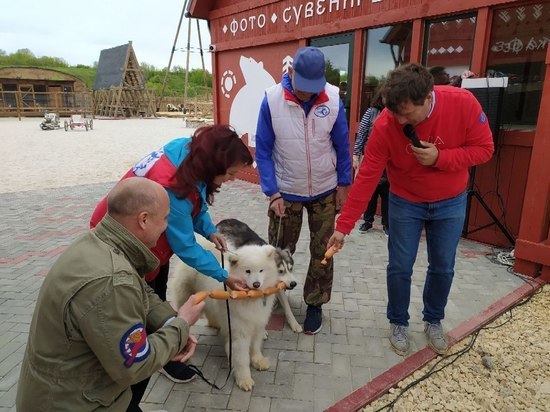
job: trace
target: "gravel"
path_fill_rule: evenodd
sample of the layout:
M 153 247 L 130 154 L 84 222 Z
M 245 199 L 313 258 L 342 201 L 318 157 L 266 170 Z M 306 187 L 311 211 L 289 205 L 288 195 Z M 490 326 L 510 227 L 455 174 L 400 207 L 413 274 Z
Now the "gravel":
M 444 365 L 448 365 L 411 388 L 403 394 L 393 407 L 394 412 L 427 411 L 451 411 L 462 412 L 469 411 L 514 412 L 518 411 L 539 412 L 550 411 L 550 286 L 546 285 L 527 302 L 507 312 L 480 331 L 453 346 L 446 357 L 439 357 L 399 383 L 385 395 L 364 408 L 362 412 L 387 411 L 392 409 L 384 406 L 397 397 L 403 388 L 425 375 L 438 362 L 433 370 L 438 370 Z M 452 355 L 464 350 L 465 354 L 459 357 Z

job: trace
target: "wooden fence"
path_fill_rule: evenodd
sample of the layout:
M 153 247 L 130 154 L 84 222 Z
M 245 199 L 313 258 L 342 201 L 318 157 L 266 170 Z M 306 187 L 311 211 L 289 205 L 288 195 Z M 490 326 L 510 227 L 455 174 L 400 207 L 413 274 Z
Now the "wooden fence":
M 182 97 L 164 97 L 162 100 L 151 91 L 139 94 L 139 99 L 133 94 L 131 99 L 126 96 L 129 92 L 119 93 L 101 90 L 96 92 L 95 101 L 93 91 L 77 92 L 36 92 L 14 91 L 0 91 L 0 117 L 41 117 L 46 112 L 54 112 L 61 116 L 69 116 L 73 114 L 91 114 L 109 117 L 115 117 L 154 116 L 155 111 L 164 113 L 169 112 L 168 108 L 169 104 L 180 111 L 184 106 L 186 114 L 202 118 L 213 118 L 213 103 L 211 99 L 211 95 L 189 98 L 185 102 Z
M 30 117 L 43 116 L 45 112 L 54 112 L 62 116 L 68 116 L 72 114 L 93 113 L 94 111 L 92 92 L 36 92 L 14 91 L 0 91 L 0 117 Z
M 163 97 L 162 100 L 158 96 L 156 99 L 156 107 L 158 112 L 169 112 L 174 111 L 183 112 L 185 107 L 185 113 L 199 117 L 209 118 L 213 118 L 213 106 L 212 95 L 208 96 L 200 96 L 189 98 L 185 101 L 182 97 Z

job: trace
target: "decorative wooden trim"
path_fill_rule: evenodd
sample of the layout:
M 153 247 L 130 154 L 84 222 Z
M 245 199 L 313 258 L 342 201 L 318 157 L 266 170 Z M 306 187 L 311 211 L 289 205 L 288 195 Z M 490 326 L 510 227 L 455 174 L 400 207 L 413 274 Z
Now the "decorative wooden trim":
M 517 242 L 519 249 L 515 258 L 532 263 L 523 266 L 531 275 L 537 265 L 542 264 L 544 273 L 548 273 L 550 269 L 549 251 L 550 235 L 550 188 L 548 182 L 548 176 L 550 176 L 550 163 L 547 158 L 550 151 L 550 108 L 550 48 L 547 47 L 545 81 L 543 87 L 540 109 L 534 139 L 521 219 L 519 235 Z M 545 243 L 544 247 L 535 246 L 536 243 Z M 521 269 L 521 264 L 517 267 Z
M 489 45 L 492 21 L 492 13 L 488 7 L 480 8 L 477 13 L 472 58 L 470 68 L 474 73 L 480 74 L 486 72 L 486 60 L 488 51 L 486 45 Z
M 422 63 L 422 59 L 424 38 L 424 23 L 423 19 L 415 19 L 413 22 L 411 44 L 410 63 Z
M 360 102 L 361 98 L 361 92 L 363 88 L 363 83 L 362 85 L 364 71 L 365 59 L 364 50 L 365 52 L 365 35 L 363 30 L 355 30 L 354 35 L 353 52 L 354 58 L 352 70 L 352 85 L 350 103 L 350 118 L 349 125 L 350 137 L 349 135 L 351 148 L 353 151 L 354 138 L 359 126 L 359 120 L 363 113 L 359 113 L 361 106 Z

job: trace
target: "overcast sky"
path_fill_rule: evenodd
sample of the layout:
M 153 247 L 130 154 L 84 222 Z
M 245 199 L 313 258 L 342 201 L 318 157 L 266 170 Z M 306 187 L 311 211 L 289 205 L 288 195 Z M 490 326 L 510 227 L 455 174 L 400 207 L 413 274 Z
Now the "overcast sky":
M 2 0 L 0 16 L 0 49 L 9 54 L 24 48 L 30 49 L 37 57 L 46 56 L 62 58 L 71 65 L 82 64 L 90 65 L 99 60 L 100 50 L 126 44 L 130 39 L 139 62 L 151 64 L 161 69 L 167 66 L 184 2 L 183 0 L 164 0 L 155 2 L 148 0 L 94 0 L 85 2 L 76 0 Z M 190 68 L 201 68 L 198 36 L 195 19 L 191 27 L 191 41 Z M 185 48 L 187 43 L 188 19 L 184 17 L 179 34 L 176 49 Z M 199 21 L 203 49 L 208 49 L 210 38 L 206 21 Z M 183 50 L 174 52 L 172 66 L 186 67 L 186 52 Z M 211 71 L 211 54 L 204 50 L 204 59 L 207 70 Z

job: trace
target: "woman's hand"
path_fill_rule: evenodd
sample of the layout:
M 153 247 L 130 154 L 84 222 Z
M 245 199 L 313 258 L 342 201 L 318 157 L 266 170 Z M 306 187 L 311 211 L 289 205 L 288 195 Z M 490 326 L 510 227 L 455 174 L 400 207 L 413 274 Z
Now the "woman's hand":
M 215 233 L 211 234 L 209 238 L 209 240 L 215 244 L 216 249 L 222 252 L 226 252 L 227 250 L 227 244 L 225 238 L 221 234 L 215 232 Z
M 226 286 L 232 290 L 243 291 L 249 290 L 245 280 L 241 278 L 233 276 L 229 276 L 225 282 L 224 282 Z
M 359 168 L 360 164 L 360 156 L 358 155 L 353 155 L 353 167 L 355 170 L 356 172 Z

